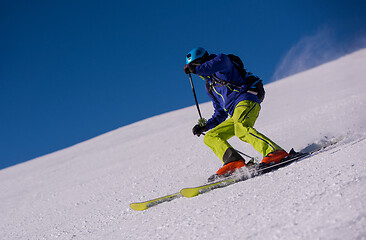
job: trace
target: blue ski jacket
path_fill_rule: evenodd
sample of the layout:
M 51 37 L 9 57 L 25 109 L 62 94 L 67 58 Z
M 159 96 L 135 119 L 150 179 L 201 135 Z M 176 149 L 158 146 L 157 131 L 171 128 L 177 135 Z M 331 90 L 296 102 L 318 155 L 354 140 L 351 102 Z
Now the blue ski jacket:
M 214 113 L 210 119 L 207 122 L 206 126 L 208 130 L 214 128 L 222 122 L 225 121 L 228 116 L 232 116 L 236 105 L 241 101 L 248 100 L 259 103 L 258 97 L 255 95 L 247 92 L 248 86 L 227 55 L 223 54 L 211 54 L 209 60 L 195 68 L 196 74 L 200 76 L 206 80 L 206 84 L 211 87 L 206 87 L 206 91 L 213 103 L 214 109 Z M 215 77 L 228 83 L 224 85 L 216 82 Z

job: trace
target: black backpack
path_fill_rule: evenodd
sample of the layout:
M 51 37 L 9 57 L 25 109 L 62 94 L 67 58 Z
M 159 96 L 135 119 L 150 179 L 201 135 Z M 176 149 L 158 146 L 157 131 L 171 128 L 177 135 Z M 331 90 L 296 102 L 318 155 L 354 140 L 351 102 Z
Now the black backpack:
M 235 67 L 236 69 L 249 87 L 247 91 L 248 92 L 258 96 L 260 104 L 264 99 L 265 95 L 265 92 L 262 81 L 260 78 L 245 70 L 244 65 L 240 58 L 237 56 L 232 54 L 228 54 L 228 56 Z M 222 85 L 230 85 L 234 87 L 241 88 L 240 86 L 236 86 L 235 84 L 224 81 L 220 79 L 214 74 L 212 76 L 215 81 Z
M 263 101 L 265 96 L 265 92 L 262 81 L 260 78 L 245 70 L 244 65 L 240 58 L 237 56 L 232 54 L 228 54 L 228 56 L 243 79 L 245 80 L 249 87 L 248 92 L 258 96 L 260 102 L 262 102 Z

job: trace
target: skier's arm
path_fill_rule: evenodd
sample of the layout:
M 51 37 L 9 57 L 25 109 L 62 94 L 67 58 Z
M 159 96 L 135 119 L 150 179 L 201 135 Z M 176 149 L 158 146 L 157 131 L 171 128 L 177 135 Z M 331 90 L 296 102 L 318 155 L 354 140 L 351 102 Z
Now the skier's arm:
M 209 130 L 215 127 L 221 123 L 226 119 L 228 115 L 227 113 L 220 105 L 215 99 L 210 96 L 211 100 L 212 98 L 214 109 L 214 113 L 211 118 L 207 121 L 206 126 L 207 130 Z
M 232 64 L 228 56 L 224 54 L 219 54 L 214 58 L 198 66 L 196 66 L 195 70 L 196 74 L 204 76 L 209 76 L 215 73 L 216 72 L 226 72 L 231 70 Z

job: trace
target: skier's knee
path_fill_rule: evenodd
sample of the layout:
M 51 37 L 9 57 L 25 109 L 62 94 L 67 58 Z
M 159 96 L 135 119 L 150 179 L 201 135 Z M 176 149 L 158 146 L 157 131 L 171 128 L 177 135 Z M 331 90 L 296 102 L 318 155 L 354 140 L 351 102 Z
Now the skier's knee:
M 247 136 L 251 131 L 252 127 L 244 126 L 240 124 L 235 124 L 235 135 L 239 138 L 241 138 Z
M 211 132 L 207 132 L 205 135 L 203 140 L 206 145 L 208 146 L 212 146 L 213 138 L 214 140 L 215 136 L 213 136 Z

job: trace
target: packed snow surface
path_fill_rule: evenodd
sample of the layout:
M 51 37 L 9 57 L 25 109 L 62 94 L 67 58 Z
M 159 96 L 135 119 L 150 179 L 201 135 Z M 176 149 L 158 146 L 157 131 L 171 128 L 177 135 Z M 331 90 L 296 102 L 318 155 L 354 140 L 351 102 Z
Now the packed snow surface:
M 190 107 L 154 117 L 129 125 L 74 146 L 0 171 L 0 239 L 252 239 L 366 239 L 366 48 L 334 61 L 265 86 L 267 94 L 255 127 L 287 150 L 307 151 L 326 146 L 323 152 L 271 173 L 191 198 L 181 198 L 138 212 L 129 208 L 129 203 L 143 201 L 177 192 L 182 188 L 200 185 L 222 165 L 212 152 L 204 145 L 203 140 L 192 135 L 191 130 L 197 119 L 195 106 Z M 261 160 L 261 157 L 252 147 L 233 138 L 230 142 L 236 148 Z M 200 108 L 207 119 L 213 112 L 211 103 L 203 103 Z

